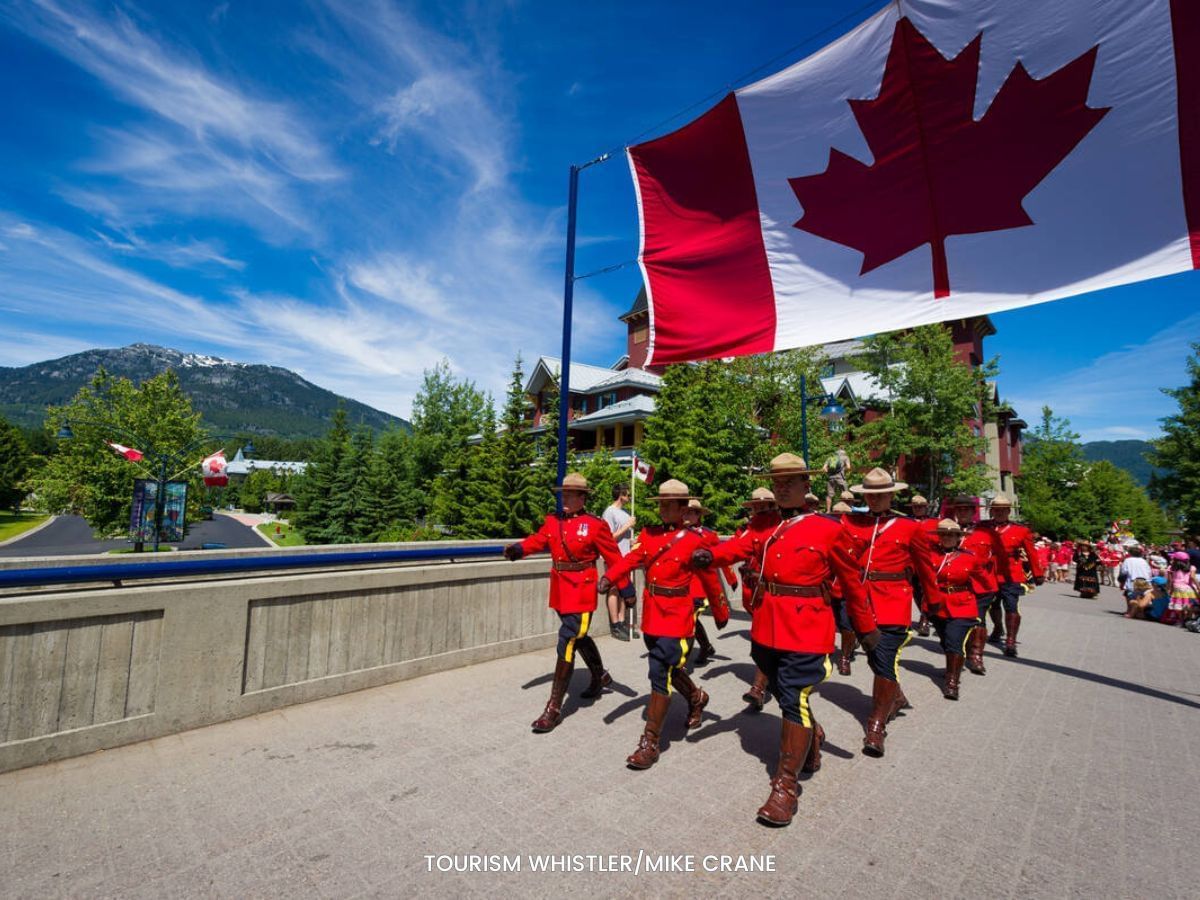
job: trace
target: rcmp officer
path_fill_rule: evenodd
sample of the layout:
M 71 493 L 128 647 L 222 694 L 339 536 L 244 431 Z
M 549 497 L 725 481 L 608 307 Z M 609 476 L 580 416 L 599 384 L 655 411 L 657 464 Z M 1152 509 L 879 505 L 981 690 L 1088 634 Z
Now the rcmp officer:
M 1033 545 L 1032 532 L 1026 526 L 1009 521 L 1013 502 L 1005 495 L 999 493 L 991 503 L 991 518 L 994 523 L 993 527 L 1005 554 L 997 560 L 997 571 L 999 583 L 999 596 L 1004 609 L 1005 631 L 1004 655 L 1010 657 L 1017 657 L 1016 639 L 1021 620 L 1019 602 L 1025 590 L 1026 578 L 1023 562 L 1028 562 L 1034 584 L 1041 585 L 1044 581 L 1044 574 Z
M 970 634 L 966 662 L 967 669 L 976 675 L 985 675 L 984 652 L 988 634 L 986 625 L 988 612 L 998 600 L 998 585 L 996 573 L 997 561 L 1005 556 L 1003 546 L 998 540 L 995 530 L 986 522 L 975 523 L 976 501 L 973 497 L 962 495 L 952 498 L 952 509 L 955 520 L 962 530 L 961 549 L 971 552 L 979 561 L 979 565 L 971 577 L 972 590 L 976 597 L 977 611 L 977 623 Z
M 627 759 L 627 765 L 634 769 L 649 769 L 659 758 L 659 739 L 674 687 L 688 702 L 687 729 L 699 728 L 703 710 L 709 699 L 707 693 L 694 684 L 685 669 L 695 623 L 691 587 L 693 576 L 697 576 L 711 605 L 718 628 L 728 623 L 729 611 L 718 577 L 715 573 L 694 568 L 691 563 L 692 552 L 704 546 L 705 538 L 702 534 L 683 525 L 683 512 L 690 500 L 695 499 L 684 482 L 672 479 L 663 483 L 658 496 L 649 499 L 658 501 L 660 518 L 664 524 L 643 529 L 629 554 L 609 568 L 600 583 L 600 590 L 607 590 L 609 583 L 625 577 L 635 569 L 645 568 L 646 582 L 643 598 L 642 635 L 648 654 L 651 693 L 647 711 L 645 729 L 637 748 Z
M 760 575 L 752 604 L 752 658 L 767 676 L 770 690 L 779 701 L 783 717 L 779 760 L 767 802 L 758 810 L 758 819 L 768 825 L 789 825 L 798 807 L 798 771 L 815 771 L 820 767 L 823 730 L 813 717 L 808 700 L 813 689 L 830 675 L 835 628 L 830 602 L 830 583 L 835 574 L 844 581 L 851 618 L 866 647 L 874 646 L 879 636 L 838 518 L 805 511 L 804 498 L 814 471 L 799 456 L 787 452 L 772 459 L 769 472 L 779 512 L 757 514 L 742 534 L 711 549 L 704 548 L 692 556 L 698 566 L 723 565 L 757 558 Z
M 603 666 L 599 650 L 587 631 L 597 604 L 597 557 L 603 558 L 609 568 L 620 561 L 621 555 L 607 523 L 583 509 L 587 496 L 591 491 L 584 476 L 570 472 L 556 490 L 562 493 L 562 512 L 547 516 L 537 533 L 505 548 L 504 555 L 510 560 L 518 560 L 529 554 L 549 550 L 552 560 L 549 605 L 560 617 L 556 664 L 550 697 L 541 716 L 531 724 L 535 733 L 549 732 L 559 724 L 564 697 L 574 668 L 576 650 L 583 659 L 591 674 L 591 682 L 581 695 L 589 699 L 599 695 L 613 680 Z
M 753 490 L 750 499 L 741 504 L 749 510 L 749 521 L 735 531 L 735 537 L 740 537 L 749 530 L 754 548 L 752 555 L 740 566 L 742 605 L 747 612 L 752 612 L 753 598 L 758 582 L 762 545 L 767 529 L 755 521 L 758 516 L 775 513 L 777 507 L 774 495 L 768 488 L 760 487 Z M 743 694 L 743 698 L 749 705 L 750 711 L 758 712 L 763 709 L 767 698 L 768 680 L 766 674 L 756 666 L 754 680 L 750 688 Z
M 978 609 L 972 581 L 982 567 L 982 560 L 970 551 L 961 547 L 963 532 L 959 524 L 950 518 L 937 523 L 936 533 L 939 543 L 931 552 L 930 561 L 935 573 L 935 587 L 926 598 L 926 604 L 932 624 L 940 640 L 946 659 L 943 693 L 948 700 L 958 700 L 961 673 L 968 642 L 978 619 Z
M 703 586 L 697 576 L 692 579 L 692 597 L 695 621 L 695 642 L 699 650 L 693 666 L 704 666 L 714 657 L 715 651 L 700 616 L 709 604 Z M 699 533 L 707 546 L 714 546 L 720 542 L 720 536 L 712 529 L 701 525 L 702 517 L 710 512 L 698 499 L 691 499 L 683 513 L 683 524 Z M 730 568 L 726 567 L 720 571 L 731 589 L 736 589 L 738 584 L 737 577 Z
M 881 634 L 878 644 L 867 656 L 874 675 L 873 708 L 867 726 L 863 749 L 865 754 L 880 757 L 884 754 L 885 726 L 900 710 L 910 706 L 899 684 L 899 654 L 912 637 L 910 629 L 913 595 L 911 580 L 915 574 L 928 594 L 933 579 L 929 561 L 929 547 L 919 523 L 890 509 L 894 494 L 908 486 L 895 480 L 882 468 L 874 468 L 851 490 L 864 496 L 869 512 L 844 516 L 842 527 L 850 539 L 859 568 L 857 578 L 865 588 Z

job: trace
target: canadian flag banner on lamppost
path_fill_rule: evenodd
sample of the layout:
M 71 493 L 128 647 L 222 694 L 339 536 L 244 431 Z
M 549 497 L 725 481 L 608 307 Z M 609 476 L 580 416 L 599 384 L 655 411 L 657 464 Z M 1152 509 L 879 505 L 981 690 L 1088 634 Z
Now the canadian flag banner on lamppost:
M 639 207 L 642 264 L 650 311 L 649 365 L 774 351 L 1011 309 L 1200 267 L 1200 2 L 1192 0 L 901 0 L 805 61 L 729 95 L 706 114 L 675 132 L 628 149 Z
M 228 485 L 229 479 L 227 472 L 227 461 L 223 450 L 219 450 L 201 461 L 201 467 L 204 484 L 209 487 L 223 487 Z
M 140 461 L 145 457 L 142 451 L 135 449 L 110 441 L 104 441 L 113 451 L 127 460 L 132 461 Z

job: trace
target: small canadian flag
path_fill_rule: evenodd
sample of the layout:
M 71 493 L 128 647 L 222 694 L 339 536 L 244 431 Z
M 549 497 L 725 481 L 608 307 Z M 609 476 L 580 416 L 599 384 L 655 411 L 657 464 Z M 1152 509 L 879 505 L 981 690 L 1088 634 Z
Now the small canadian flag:
M 633 458 L 633 474 L 635 478 L 648 485 L 652 483 L 656 469 L 646 461 L 635 455 Z
M 141 461 L 144 457 L 143 452 L 132 448 L 109 441 L 104 441 L 110 448 L 119 455 L 130 461 Z
M 227 471 L 227 461 L 223 449 L 202 460 L 201 467 L 204 484 L 210 487 L 223 487 L 229 484 L 229 477 Z

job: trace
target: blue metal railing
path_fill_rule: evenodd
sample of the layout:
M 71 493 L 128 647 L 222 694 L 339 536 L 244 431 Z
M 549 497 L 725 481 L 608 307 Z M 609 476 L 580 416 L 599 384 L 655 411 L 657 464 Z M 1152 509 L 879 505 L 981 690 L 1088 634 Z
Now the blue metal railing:
M 487 557 L 499 557 L 504 548 L 502 544 L 451 548 L 430 548 L 399 550 L 378 550 L 293 554 L 279 556 L 224 559 L 201 559 L 136 563 L 97 564 L 0 570 L 0 588 L 109 581 L 120 582 L 127 580 L 266 571 L 297 568 L 310 568 Z

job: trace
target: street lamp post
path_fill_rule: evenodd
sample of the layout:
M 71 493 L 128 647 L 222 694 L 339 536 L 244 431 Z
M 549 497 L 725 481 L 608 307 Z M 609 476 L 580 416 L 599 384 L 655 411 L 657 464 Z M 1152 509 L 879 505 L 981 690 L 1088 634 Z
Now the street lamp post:
M 174 453 L 158 451 L 146 437 L 101 421 L 86 419 L 74 419 L 76 423 L 96 426 L 132 442 L 133 447 L 139 445 L 146 448 L 142 451 L 145 457 L 156 460 L 158 468 L 155 483 L 155 495 L 153 552 L 159 552 L 163 517 L 165 513 L 166 486 L 169 481 L 168 471 L 180 463 L 186 463 L 187 455 L 209 442 L 235 437 L 230 434 L 209 434 L 190 442 Z M 69 440 L 75 438 L 69 420 L 61 426 L 56 436 L 59 439 Z M 242 448 L 243 457 L 251 457 L 254 452 L 253 442 L 248 442 Z M 143 552 L 142 541 L 135 541 L 134 552 Z
M 808 465 L 812 466 L 813 462 L 809 457 L 807 425 L 807 410 L 809 403 L 826 403 L 819 415 L 824 420 L 828 422 L 834 422 L 842 420 L 846 415 L 845 409 L 837 402 L 835 397 L 829 393 L 816 394 L 810 397 L 807 392 L 807 384 L 806 375 L 800 374 L 802 405 L 801 414 L 802 436 L 802 455 Z

